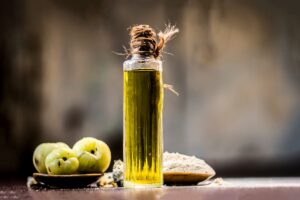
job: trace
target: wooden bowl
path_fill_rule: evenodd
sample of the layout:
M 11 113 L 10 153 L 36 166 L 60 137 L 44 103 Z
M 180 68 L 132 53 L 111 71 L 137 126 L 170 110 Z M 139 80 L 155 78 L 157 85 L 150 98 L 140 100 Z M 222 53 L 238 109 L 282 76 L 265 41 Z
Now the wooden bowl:
M 184 172 L 164 172 L 163 175 L 164 179 L 164 183 L 169 184 L 196 184 L 203 181 L 207 180 L 214 176 L 214 174 L 210 173 L 202 173 Z
M 36 181 L 47 186 L 55 187 L 60 188 L 74 188 L 85 187 L 97 181 L 104 174 L 100 173 L 81 174 L 63 175 L 51 175 L 39 173 L 33 173 L 33 176 Z

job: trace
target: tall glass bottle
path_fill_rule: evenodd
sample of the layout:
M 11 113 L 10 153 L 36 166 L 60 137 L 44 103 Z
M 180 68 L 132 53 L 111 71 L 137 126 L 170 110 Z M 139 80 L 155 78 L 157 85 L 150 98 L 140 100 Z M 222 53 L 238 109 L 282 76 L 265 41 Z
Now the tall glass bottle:
M 138 54 L 133 54 L 131 59 L 124 62 L 123 68 L 124 74 L 123 122 L 124 126 L 123 142 L 125 168 L 124 171 L 124 187 L 159 187 L 163 185 L 162 163 L 163 141 L 163 91 L 162 68 L 162 64 L 160 60 L 156 59 L 152 56 L 146 56 Z

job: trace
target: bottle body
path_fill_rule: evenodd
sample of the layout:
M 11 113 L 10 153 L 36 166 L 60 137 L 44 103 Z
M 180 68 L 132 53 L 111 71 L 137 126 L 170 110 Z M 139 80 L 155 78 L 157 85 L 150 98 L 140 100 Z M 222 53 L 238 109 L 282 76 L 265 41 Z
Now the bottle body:
M 124 187 L 160 187 L 163 183 L 162 164 L 163 142 L 163 86 L 161 61 L 150 58 L 147 59 L 138 57 L 124 62 L 124 86 L 123 109 L 123 146 L 125 167 L 124 172 Z

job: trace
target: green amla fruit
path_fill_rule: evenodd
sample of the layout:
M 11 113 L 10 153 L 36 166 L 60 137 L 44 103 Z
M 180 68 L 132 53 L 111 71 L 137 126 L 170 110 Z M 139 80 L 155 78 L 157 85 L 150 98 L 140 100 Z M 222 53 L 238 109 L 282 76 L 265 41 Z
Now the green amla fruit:
M 80 140 L 74 144 L 73 149 L 77 156 L 79 161 L 79 166 L 78 170 L 79 172 L 88 173 L 94 173 L 105 172 L 109 166 L 111 161 L 111 153 L 110 149 L 107 144 L 102 141 L 95 138 L 89 137 L 85 137 Z
M 33 163 L 36 170 L 40 173 L 47 173 L 47 170 L 45 164 L 45 160 L 48 154 L 52 152 L 53 150 L 58 148 L 63 147 L 69 148 L 69 146 L 67 144 L 60 142 L 56 143 L 43 143 L 37 146 L 33 154 Z
M 68 148 L 59 148 L 54 150 L 46 157 L 45 164 L 48 174 L 55 175 L 63 175 L 72 174 L 76 172 L 78 168 L 79 164 L 79 162 L 76 155 L 72 149 Z

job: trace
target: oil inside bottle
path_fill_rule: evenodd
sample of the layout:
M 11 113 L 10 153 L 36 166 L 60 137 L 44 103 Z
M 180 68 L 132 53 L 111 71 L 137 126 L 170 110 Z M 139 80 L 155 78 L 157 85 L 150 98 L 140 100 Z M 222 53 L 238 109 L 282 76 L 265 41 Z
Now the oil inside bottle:
M 162 72 L 154 69 L 135 69 L 133 70 L 124 71 L 124 143 L 124 159 L 125 163 L 124 186 L 127 187 L 148 187 L 157 187 L 162 186 L 163 182 L 162 167 L 163 130 L 162 129 L 163 89 Z

